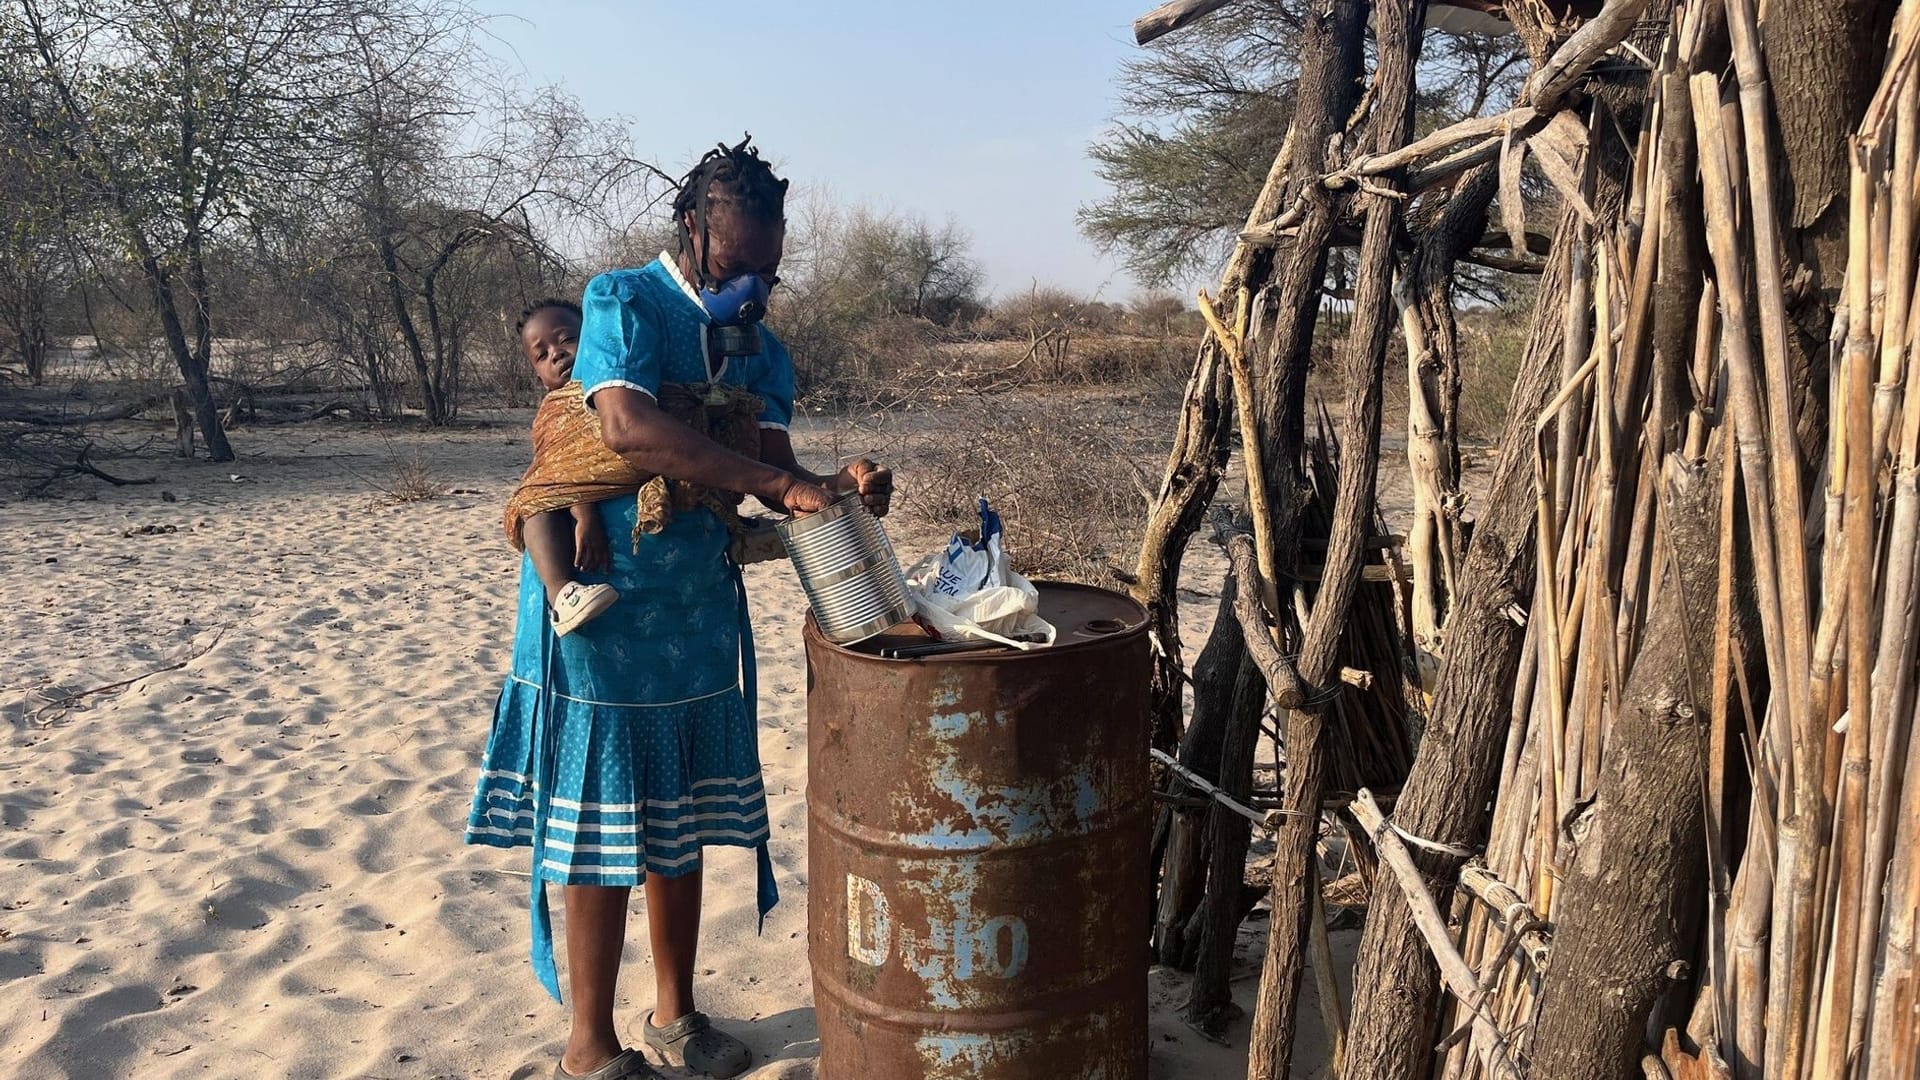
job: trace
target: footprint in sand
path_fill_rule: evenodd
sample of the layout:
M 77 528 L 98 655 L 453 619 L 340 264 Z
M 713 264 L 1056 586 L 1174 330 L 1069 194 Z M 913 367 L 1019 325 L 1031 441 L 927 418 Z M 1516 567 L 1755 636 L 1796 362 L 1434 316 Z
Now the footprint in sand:
M 341 614 L 340 609 L 329 607 L 315 608 L 296 616 L 289 620 L 290 624 L 304 626 L 316 626 L 331 622 L 339 618 Z
M 183 800 L 199 799 L 207 794 L 214 784 L 212 778 L 204 775 L 194 775 L 170 782 L 159 788 L 157 792 L 158 799 L 161 803 Z
M 354 813 L 366 815 L 385 815 L 403 807 L 407 801 L 406 796 L 417 783 L 409 780 L 388 780 L 372 785 L 362 796 L 347 804 L 345 808 Z
M 303 828 L 292 831 L 287 837 L 295 843 L 313 850 L 321 850 L 326 848 L 331 844 L 332 835 L 328 830 L 319 828 Z

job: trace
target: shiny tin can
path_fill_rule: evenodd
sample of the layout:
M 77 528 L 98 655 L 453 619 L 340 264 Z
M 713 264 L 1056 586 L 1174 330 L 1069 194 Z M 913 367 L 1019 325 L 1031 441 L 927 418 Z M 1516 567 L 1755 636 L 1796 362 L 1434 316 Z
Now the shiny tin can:
M 1060 629 L 1057 645 L 1040 649 L 891 660 L 874 655 L 892 636 L 852 649 L 830 643 L 811 622 L 806 633 L 809 676 L 809 938 L 823 1077 L 829 1080 L 1063 1080 L 1142 1080 L 1147 1065 L 1148 870 L 1151 794 L 1147 767 L 1149 654 L 1144 610 L 1123 596 L 1083 586 L 1040 584 L 1041 614 Z
M 870 638 L 912 618 L 913 608 L 899 563 L 880 521 L 865 509 L 857 495 L 846 495 L 816 513 L 782 520 L 776 527 L 799 577 L 821 631 L 828 640 L 847 645 Z

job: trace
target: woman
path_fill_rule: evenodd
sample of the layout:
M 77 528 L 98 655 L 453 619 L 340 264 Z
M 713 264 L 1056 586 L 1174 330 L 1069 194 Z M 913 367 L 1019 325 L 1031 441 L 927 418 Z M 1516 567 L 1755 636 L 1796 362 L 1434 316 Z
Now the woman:
M 563 885 L 573 1029 L 554 1077 L 614 1080 L 658 1075 L 634 1050 L 621 1048 L 612 1016 L 630 887 L 644 885 L 656 982 L 656 1003 L 644 1023 L 646 1041 L 670 1063 L 715 1077 L 734 1077 L 751 1063 L 745 1044 L 715 1028 L 695 1006 L 692 981 L 701 907 L 701 849 L 714 843 L 757 848 L 761 915 L 777 901 L 766 847 L 768 828 L 757 750 L 752 646 L 739 570 L 728 557 L 729 492 L 794 514 L 822 509 L 840 492 L 856 492 L 876 515 L 888 511 L 892 486 L 889 472 L 864 459 L 827 478 L 800 468 L 788 435 L 795 376 L 785 348 L 762 329 L 757 352 L 740 351 L 782 260 L 786 185 L 746 142 L 709 153 L 687 177 L 674 203 L 679 250 L 645 267 L 601 274 L 587 285 L 575 373 L 606 445 L 640 471 L 673 481 L 672 513 L 655 516 L 633 499 L 607 501 L 599 506 L 614 542 L 611 573 L 602 575 L 622 596 L 605 614 L 562 640 L 550 633 L 539 578 L 523 564 L 513 669 L 497 709 L 468 828 L 468 843 L 534 848 L 533 964 L 544 986 L 558 999 L 544 882 Z M 669 403 L 691 400 L 709 417 L 744 403 L 758 415 L 729 447 L 669 414 Z

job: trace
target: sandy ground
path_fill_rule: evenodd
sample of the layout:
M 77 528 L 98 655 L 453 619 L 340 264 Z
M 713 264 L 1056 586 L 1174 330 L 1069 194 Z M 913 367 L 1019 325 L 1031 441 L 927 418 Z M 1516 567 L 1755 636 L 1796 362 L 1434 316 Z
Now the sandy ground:
M 540 991 L 527 966 L 526 855 L 460 844 L 475 766 L 508 657 L 517 562 L 499 534 L 499 508 L 526 462 L 525 416 L 446 434 L 318 425 L 240 431 L 235 463 L 120 462 L 121 472 L 158 476 L 153 486 L 79 489 L 74 498 L 0 505 L 1 712 L 6 746 L 0 776 L 0 1075 L 30 1079 L 63 1077 L 546 1077 L 560 1052 L 566 1014 Z M 704 1008 L 748 1039 L 762 1060 L 811 1056 L 814 1028 L 806 954 L 805 721 L 799 590 L 783 563 L 749 570 L 762 658 L 760 734 L 782 904 L 754 936 L 751 853 L 721 848 L 710 855 L 699 990 Z M 1177 1020 L 1183 978 L 1160 970 L 1151 975 L 1153 1077 L 1242 1077 L 1246 1020 L 1226 1047 L 1206 1042 Z M 1204 546 L 1189 563 L 1188 651 L 1204 641 L 1222 569 Z M 620 1020 L 636 1030 L 652 995 L 645 945 L 629 944 Z M 375 490 L 418 453 L 442 496 L 396 503 Z M 1243 929 L 1240 1003 L 1251 1008 L 1264 921 Z M 800 435 L 802 456 L 818 463 L 833 440 L 821 430 Z M 908 559 L 942 538 L 908 533 L 895 540 Z M 1302 1032 L 1302 1059 L 1319 1059 L 1315 1030 Z M 1302 1014 L 1317 1017 L 1309 977 Z

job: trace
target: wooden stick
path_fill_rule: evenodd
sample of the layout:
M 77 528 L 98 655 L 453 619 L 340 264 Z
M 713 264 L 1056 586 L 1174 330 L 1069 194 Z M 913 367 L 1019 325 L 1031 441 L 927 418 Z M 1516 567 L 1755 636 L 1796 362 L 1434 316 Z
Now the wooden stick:
M 1904 366 L 1898 375 L 1904 395 L 1904 415 L 1897 435 L 1890 486 L 1892 506 L 1887 527 L 1878 656 L 1874 671 L 1872 725 L 1879 738 L 1872 757 L 1867 794 L 1869 831 L 1862 873 L 1863 888 L 1853 1012 L 1849 1025 L 1849 1048 L 1865 1042 L 1873 1003 L 1872 964 L 1881 935 L 1887 875 L 1897 824 L 1896 813 L 1903 785 L 1920 784 L 1909 772 L 1917 763 L 1905 755 L 1914 694 L 1912 679 L 1920 631 L 1914 599 L 1915 580 L 1920 574 L 1920 350 L 1895 350 L 1904 353 Z M 1920 167 L 1908 146 L 1920 146 L 1920 117 L 1912 114 L 1920 105 L 1920 82 L 1910 62 L 1906 69 L 1909 91 L 1902 98 L 1894 172 L 1895 214 L 1903 212 L 1899 192 L 1907 192 L 1907 213 L 1911 214 L 1911 195 Z M 1894 258 L 1911 261 L 1916 253 L 1896 244 Z M 1904 4 L 1903 15 L 1920 11 L 1920 5 Z M 1884 342 L 1882 380 L 1887 381 Z M 1888 911 L 1889 931 L 1897 913 Z M 1889 319 L 1889 335 L 1897 323 Z M 1897 898 L 1898 881 L 1891 886 Z
M 1133 24 L 1136 45 L 1144 46 L 1164 36 L 1193 24 L 1233 2 L 1233 0 L 1170 0 L 1135 20 Z
M 1753 331 L 1748 309 L 1743 254 L 1737 241 L 1738 222 L 1721 114 L 1717 80 L 1711 74 L 1693 76 L 1694 116 L 1700 135 L 1700 160 L 1708 245 L 1719 283 L 1729 400 L 1736 423 L 1735 435 L 1750 518 L 1756 523 L 1752 531 L 1759 611 L 1769 670 L 1784 670 L 1788 665 L 1775 532 L 1763 525 L 1772 520 L 1770 450 L 1765 440 L 1766 423 L 1755 359 L 1751 350 Z
M 1847 669 L 1848 724 L 1841 786 L 1834 824 L 1837 854 L 1832 890 L 1833 932 L 1826 953 L 1828 976 L 1815 1022 L 1813 1044 L 1816 1075 L 1841 1075 L 1846 1068 L 1859 944 L 1859 917 L 1866 841 L 1866 788 L 1872 732 L 1873 565 L 1872 550 L 1876 530 L 1873 385 L 1875 353 L 1871 322 L 1856 316 L 1866 300 L 1866 286 L 1856 281 L 1849 307 L 1854 313 L 1844 363 L 1849 399 L 1845 417 L 1848 441 L 1844 542 L 1847 552 L 1843 599 L 1847 612 L 1848 642 Z M 1872 202 L 1867 197 L 1873 154 L 1868 146 L 1856 139 L 1853 145 L 1853 214 L 1857 221 L 1873 214 Z
M 1484 863 L 1473 862 L 1462 868 L 1460 882 L 1462 888 L 1485 904 L 1503 930 L 1511 937 L 1518 938 L 1522 951 L 1537 970 L 1544 970 L 1548 962 L 1550 945 L 1545 929 L 1547 924 L 1515 890 L 1495 876 Z
M 1414 921 L 1434 957 L 1447 990 L 1462 1001 L 1471 1000 L 1477 989 L 1477 978 L 1453 944 L 1451 931 L 1427 888 L 1416 865 L 1397 832 L 1390 826 L 1369 792 L 1363 789 L 1357 795 L 1351 811 L 1371 836 L 1384 865 L 1391 870 L 1409 904 Z M 1522 1074 L 1507 1052 L 1506 1038 L 1481 1008 L 1473 1014 L 1476 1048 L 1482 1055 L 1484 1064 L 1499 1080 L 1521 1080 Z
M 1289 659 L 1281 654 L 1275 642 L 1268 616 L 1251 590 L 1242 587 L 1237 590 L 1234 599 L 1234 613 L 1241 625 L 1249 656 L 1262 673 L 1275 702 L 1283 708 L 1298 708 L 1308 700 L 1309 690 Z M 1259 572 L 1254 564 L 1257 556 L 1253 539 L 1222 513 L 1216 512 L 1214 525 L 1217 540 L 1223 544 L 1228 555 L 1231 569 L 1238 581 L 1259 580 Z
M 1905 785 L 1890 875 L 1893 894 L 1887 908 L 1886 934 L 1879 958 L 1871 1031 L 1868 1044 L 1870 1076 L 1920 1076 L 1920 1024 L 1914 1021 L 1920 1013 L 1920 965 L 1916 965 L 1916 924 L 1920 922 L 1920 782 Z M 1905 760 L 1910 769 L 1920 758 L 1920 722 L 1912 722 Z
M 1291 812 L 1277 809 L 1262 812 L 1248 806 L 1229 795 L 1158 748 L 1149 748 L 1149 753 L 1152 758 L 1176 773 L 1215 802 L 1269 831 L 1276 827 L 1279 818 L 1290 816 Z
M 1775 524 L 1786 653 L 1789 715 L 1797 719 L 1796 732 L 1808 723 L 1806 689 L 1808 648 L 1805 613 L 1809 611 L 1802 520 L 1803 503 L 1799 453 L 1790 412 L 1793 400 L 1787 356 L 1787 300 L 1784 293 L 1782 241 L 1777 218 L 1769 123 L 1771 107 L 1753 0 L 1729 0 L 1726 7 L 1740 91 L 1740 114 L 1747 160 L 1760 165 L 1747 170 L 1759 326 L 1765 362 L 1769 444 L 1773 460 L 1771 517 Z M 1809 737 L 1801 752 L 1817 753 L 1817 744 Z
M 1337 979 L 1334 969 L 1335 962 L 1327 928 L 1322 884 L 1317 858 L 1309 861 L 1308 878 L 1310 912 L 1309 935 L 1318 1004 L 1330 1048 L 1329 1078 L 1339 1080 L 1346 1036 L 1346 1022 Z
M 1353 177 L 1381 175 L 1410 165 L 1423 158 L 1451 150 L 1464 143 L 1484 141 L 1488 136 L 1502 136 L 1511 129 L 1523 135 L 1541 116 L 1532 106 L 1521 106 L 1493 116 L 1469 118 L 1455 123 L 1399 148 L 1382 154 L 1361 156 L 1345 169 L 1329 174 L 1324 181 L 1327 187 L 1345 186 Z
M 1558 108 L 1566 94 L 1598 59 L 1623 41 L 1646 8 L 1649 0 L 1605 0 L 1601 10 L 1574 32 L 1528 80 L 1523 97 L 1544 114 Z
M 1248 595 L 1257 595 L 1269 613 L 1278 613 L 1276 555 L 1271 534 L 1272 518 L 1266 487 L 1266 477 L 1251 370 L 1244 351 L 1250 296 L 1244 285 L 1237 291 L 1233 327 L 1227 327 L 1204 289 L 1198 295 L 1198 307 L 1226 358 L 1230 373 L 1245 466 L 1247 495 L 1253 524 L 1255 549 L 1258 560 L 1257 590 Z

